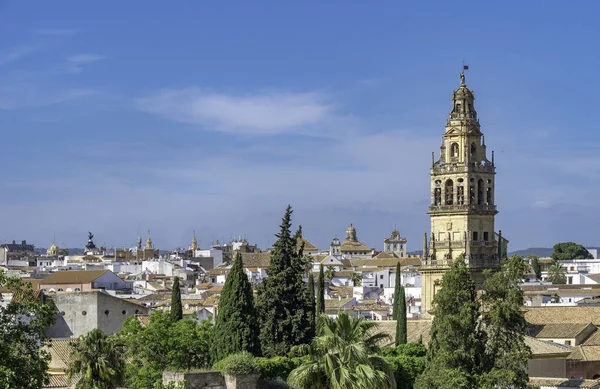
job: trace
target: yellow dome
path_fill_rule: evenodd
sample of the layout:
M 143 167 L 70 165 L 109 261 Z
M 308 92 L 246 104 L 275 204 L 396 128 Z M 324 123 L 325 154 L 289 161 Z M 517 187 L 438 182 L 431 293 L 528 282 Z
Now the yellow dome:
M 47 248 L 47 254 L 52 255 L 57 255 L 59 251 L 59 248 L 55 242 L 54 242 L 48 250 Z

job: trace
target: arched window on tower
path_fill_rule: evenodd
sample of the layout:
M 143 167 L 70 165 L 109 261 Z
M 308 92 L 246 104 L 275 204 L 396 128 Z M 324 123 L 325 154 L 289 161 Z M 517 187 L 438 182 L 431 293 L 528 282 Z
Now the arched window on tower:
M 434 205 L 437 205 L 435 206 L 441 205 L 441 188 L 435 188 L 434 191 Z
M 453 181 L 450 179 L 448 179 L 445 184 L 445 204 L 448 205 L 453 205 Z
M 458 143 L 452 143 L 451 148 L 451 157 L 454 158 L 458 158 L 459 154 L 459 148 Z
M 457 186 L 457 204 L 462 205 L 464 204 L 464 188 L 462 185 L 458 185 L 460 186 Z
M 470 149 L 470 153 L 471 157 L 475 157 L 476 155 L 477 148 L 475 143 L 472 143 Z
M 486 202 L 488 205 L 492 205 L 493 204 L 492 197 L 492 189 L 491 187 L 487 187 L 486 192 Z
M 478 204 L 481 205 L 483 204 L 484 200 L 484 183 L 482 179 L 478 180 Z

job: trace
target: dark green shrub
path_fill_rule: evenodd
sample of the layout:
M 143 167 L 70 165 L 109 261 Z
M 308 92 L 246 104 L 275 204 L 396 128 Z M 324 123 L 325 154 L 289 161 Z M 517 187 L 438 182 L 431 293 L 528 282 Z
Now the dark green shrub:
M 259 367 L 255 357 L 248 352 L 240 352 L 242 353 L 233 354 L 219 361 L 214 367 L 224 374 L 235 375 L 244 375 L 258 373 L 259 371 Z
M 261 377 L 271 379 L 279 378 L 286 380 L 290 372 L 300 365 L 302 362 L 302 358 L 295 357 L 293 358 L 277 356 L 279 357 L 267 358 L 255 358 L 261 374 Z

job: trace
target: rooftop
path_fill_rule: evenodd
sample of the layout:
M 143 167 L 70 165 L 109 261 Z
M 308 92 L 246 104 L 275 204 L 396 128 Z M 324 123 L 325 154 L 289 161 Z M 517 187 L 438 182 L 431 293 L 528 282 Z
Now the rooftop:
M 65 271 L 58 271 L 51 274 L 40 282 L 42 284 L 70 284 L 89 283 L 95 280 L 106 273 L 111 271 L 107 270 L 67 270 Z

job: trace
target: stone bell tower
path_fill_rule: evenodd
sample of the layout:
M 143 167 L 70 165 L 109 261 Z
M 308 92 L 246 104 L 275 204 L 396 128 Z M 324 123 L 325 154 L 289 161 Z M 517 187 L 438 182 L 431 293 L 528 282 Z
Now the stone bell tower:
M 491 161 L 487 159 L 486 147 L 474 103 L 474 93 L 466 87 L 464 71 L 460 74 L 461 82 L 460 87 L 454 91 L 452 99 L 453 104 L 443 136 L 439 159 L 432 154 L 432 165 L 430 170 L 431 190 L 431 199 L 428 213 L 431 220 L 431 232 L 428 246 L 426 237 L 421 270 L 422 276 L 422 317 L 427 318 L 432 316 L 432 299 L 439 287 L 439 282 L 454 260 L 463 255 L 478 287 L 483 283 L 483 270 L 500 267 L 500 246 L 497 241 L 494 226 L 494 219 L 497 212 L 494 200 L 495 182 L 495 168 L 493 156 Z

